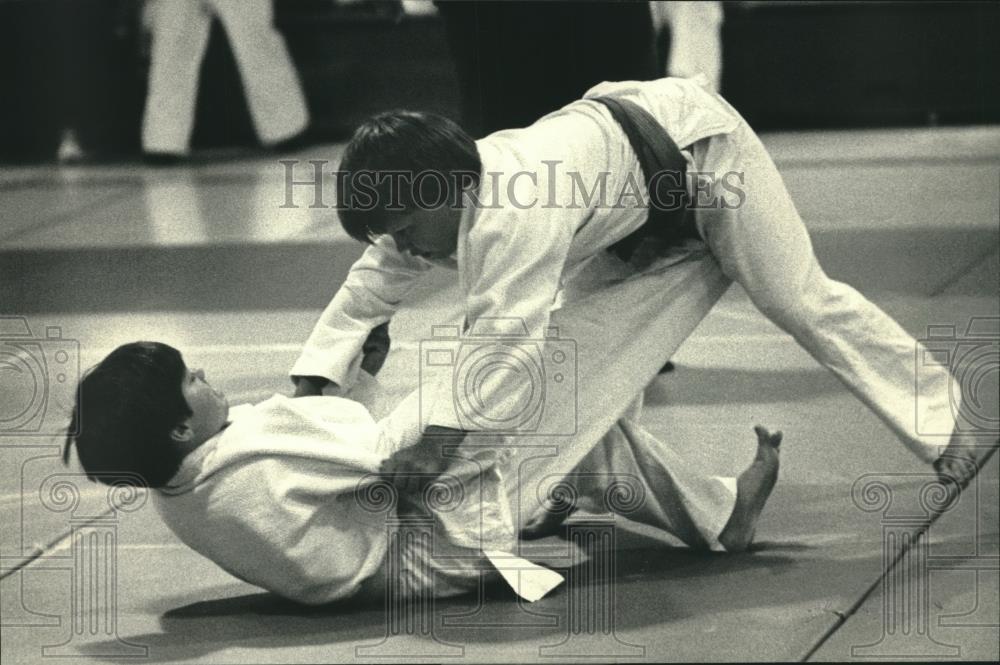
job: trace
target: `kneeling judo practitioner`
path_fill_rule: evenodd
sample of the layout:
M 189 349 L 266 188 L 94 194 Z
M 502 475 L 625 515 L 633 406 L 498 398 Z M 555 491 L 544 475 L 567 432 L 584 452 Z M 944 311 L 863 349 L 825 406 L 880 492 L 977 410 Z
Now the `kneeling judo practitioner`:
M 575 286 L 598 273 L 627 266 L 640 272 L 656 262 L 669 262 L 660 273 L 662 289 L 671 289 L 682 272 L 694 278 L 661 303 L 669 318 L 649 309 L 621 310 L 605 331 L 605 353 L 617 357 L 620 370 L 648 382 L 717 302 L 725 289 L 700 289 L 720 279 L 740 284 L 759 311 L 796 340 L 884 422 L 910 451 L 932 466 L 954 497 L 998 446 L 995 433 L 987 441 L 969 424 L 968 401 L 944 365 L 923 367 L 917 381 L 915 358 L 930 357 L 926 349 L 882 310 L 849 285 L 829 278 L 816 259 L 810 237 L 767 150 L 739 113 L 696 79 L 667 78 L 649 82 L 604 82 L 578 100 L 522 128 L 512 128 L 475 140 L 449 119 L 424 112 L 392 111 L 374 116 L 357 129 L 336 172 L 339 216 L 345 232 L 368 246 L 318 320 L 291 372 L 298 395 L 316 394 L 333 384 L 349 388 L 349 370 L 369 332 L 391 319 L 420 276 L 436 264 L 456 271 L 465 322 L 463 341 L 474 345 L 485 323 L 507 319 L 519 320 L 527 339 L 544 340 L 552 309 L 573 301 Z M 484 428 L 456 410 L 453 386 L 443 382 L 436 398 L 428 393 L 422 440 L 394 454 L 384 470 L 390 476 L 431 477 L 449 467 L 438 447 Z M 506 409 L 527 399 L 533 387 L 524 373 L 504 372 L 485 379 L 475 395 L 489 421 L 504 422 Z M 639 318 L 660 336 L 622 334 L 619 328 Z M 578 382 L 580 396 L 604 390 L 601 376 L 593 383 Z M 692 261 L 705 269 L 694 276 Z

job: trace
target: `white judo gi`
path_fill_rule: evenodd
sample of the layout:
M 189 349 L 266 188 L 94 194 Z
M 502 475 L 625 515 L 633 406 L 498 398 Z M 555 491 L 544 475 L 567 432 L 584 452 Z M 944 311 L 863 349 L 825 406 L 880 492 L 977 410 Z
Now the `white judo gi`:
M 672 0 L 668 2 L 654 0 L 649 3 L 656 31 L 669 30 L 670 42 L 666 71 L 669 76 L 690 78 L 700 74 L 705 76 L 713 90 L 719 90 L 721 86 L 722 48 L 721 30 L 724 14 L 721 2 L 706 0 Z
M 524 598 L 535 601 L 563 581 L 560 575 L 517 557 L 510 498 L 519 496 L 506 453 L 497 455 L 498 442 L 484 449 L 482 439 L 449 469 L 443 488 L 452 502 L 386 500 L 393 490 L 375 476 L 380 463 L 400 447 L 416 443 L 420 435 L 418 405 L 409 398 L 378 424 L 361 403 L 329 395 L 292 399 L 277 395 L 259 404 L 234 407 L 228 427 L 187 456 L 167 486 L 154 492 L 154 504 L 167 525 L 182 541 L 240 579 L 296 601 L 317 605 L 386 586 L 401 594 L 447 596 L 475 590 L 482 574 L 503 575 Z M 566 477 L 549 478 L 549 483 L 565 481 L 574 487 L 578 507 L 599 512 L 617 505 L 609 491 L 643 499 L 620 509 L 631 518 L 664 529 L 694 547 L 719 549 L 715 531 L 699 531 L 699 506 L 685 503 L 683 464 L 633 420 L 636 411 L 613 427 Z M 429 527 L 419 536 L 394 537 L 391 531 L 401 515 L 426 518 Z M 720 478 L 714 491 L 734 500 L 735 480 Z M 698 487 L 685 494 L 697 497 Z
M 458 269 L 470 333 L 479 322 L 510 316 L 524 323 L 525 339 L 544 340 L 552 310 L 572 303 L 596 273 L 624 271 L 624 264 L 604 250 L 646 222 L 648 196 L 638 159 L 617 123 L 604 106 L 586 97 L 620 96 L 638 104 L 662 123 L 688 161 L 688 174 L 699 173 L 700 193 L 689 180 L 689 191 L 696 202 L 695 219 L 701 239 L 678 248 L 644 279 L 646 296 L 629 300 L 610 290 L 581 318 L 596 323 L 588 333 L 581 327 L 573 334 L 579 345 L 592 334 L 591 359 L 579 352 L 578 399 L 591 402 L 594 411 L 578 408 L 580 430 L 589 428 L 588 418 L 603 423 L 588 435 L 601 436 L 714 305 L 732 279 L 743 286 L 756 306 L 839 378 L 923 460 L 932 462 L 947 446 L 947 437 L 930 437 L 920 432 L 951 432 L 954 427 L 949 374 L 944 368 L 916 386 L 914 357 L 919 344 L 892 319 L 848 285 L 829 279 L 817 262 L 808 235 L 777 170 L 758 138 L 734 109 L 696 80 L 667 78 L 653 82 L 601 83 L 579 100 L 527 127 L 498 132 L 476 142 L 484 169 L 475 199 L 467 198 L 460 223 L 456 256 L 441 263 Z M 434 264 L 399 252 L 389 237 L 381 237 L 365 251 L 317 323 L 290 374 L 322 376 L 347 387 L 368 331 L 391 317 L 419 275 Z M 510 371 L 484 380 L 476 397 L 486 404 L 508 404 L 524 395 L 524 385 Z M 470 430 L 447 384 L 427 406 L 427 423 Z M 560 460 L 564 472 L 581 458 L 570 454 Z M 728 515 L 732 505 L 720 500 L 716 514 Z M 622 389 L 608 394 L 608 381 Z
M 392 497 L 392 488 L 377 479 L 378 465 L 404 443 L 416 443 L 415 428 L 403 425 L 397 415 L 393 427 L 379 427 L 362 404 L 344 398 L 323 396 L 293 399 L 278 395 L 256 405 L 241 405 L 231 410 L 229 426 L 187 456 L 167 486 L 154 492 L 154 502 L 165 523 L 182 541 L 240 579 L 299 602 L 318 604 L 352 596 L 366 584 L 381 584 L 388 546 L 390 520 L 408 509 Z M 511 552 L 515 539 L 507 502 L 502 500 L 502 481 L 494 454 L 490 460 L 456 465 L 453 474 L 463 491 L 461 504 L 439 512 L 424 508 L 424 516 L 433 520 L 440 536 L 431 551 L 407 542 L 394 570 L 403 578 L 395 581 L 403 593 L 420 593 L 431 587 L 438 596 L 466 591 L 484 567 L 483 551 Z M 435 556 L 450 561 L 458 562 L 431 580 L 426 571 L 435 569 Z
M 282 37 L 273 25 L 272 0 L 154 0 L 148 9 L 152 33 L 152 52 L 142 134 L 143 149 L 148 153 L 187 154 L 193 126 L 200 68 L 207 46 L 213 17 L 217 17 L 224 27 L 238 67 L 255 130 L 262 143 L 269 145 L 291 138 L 305 129 L 308 122 L 308 112 L 298 77 Z

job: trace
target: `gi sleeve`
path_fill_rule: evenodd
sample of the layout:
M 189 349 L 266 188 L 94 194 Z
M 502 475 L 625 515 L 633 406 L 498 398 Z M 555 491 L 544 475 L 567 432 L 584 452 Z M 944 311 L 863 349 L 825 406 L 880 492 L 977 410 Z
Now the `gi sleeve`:
M 399 252 L 390 236 L 383 236 L 375 241 L 352 267 L 345 281 L 320 317 L 290 373 L 294 376 L 322 376 L 345 388 L 350 388 L 356 374 L 362 346 L 369 332 L 376 326 L 389 320 L 412 288 L 416 277 L 428 270 L 434 264 L 423 259 Z
M 464 264 L 458 267 L 463 274 L 466 319 L 455 364 L 448 381 L 438 380 L 425 425 L 436 425 L 469 431 L 518 431 L 517 412 L 532 399 L 530 390 L 542 388 L 532 383 L 540 377 L 525 370 L 525 364 L 541 362 L 551 309 L 560 287 L 560 279 L 581 211 L 563 206 L 548 209 L 541 207 L 548 195 L 526 174 L 507 187 L 508 201 L 498 208 L 483 208 L 465 238 Z M 529 351 L 522 354 L 518 347 Z

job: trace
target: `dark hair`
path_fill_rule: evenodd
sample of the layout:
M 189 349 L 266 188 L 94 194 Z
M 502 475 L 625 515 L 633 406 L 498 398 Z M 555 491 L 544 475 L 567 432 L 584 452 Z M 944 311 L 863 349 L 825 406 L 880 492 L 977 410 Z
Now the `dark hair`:
M 354 132 L 341 161 L 338 178 L 338 210 L 343 228 L 353 238 L 368 243 L 383 233 L 390 220 L 413 211 L 418 201 L 427 199 L 422 197 L 423 185 L 445 183 L 448 189 L 436 199 L 456 206 L 460 204 L 459 191 L 468 186 L 478 186 L 481 168 L 481 162 L 474 140 L 458 124 L 443 116 L 426 112 L 395 110 L 377 114 L 366 121 Z M 421 173 L 434 177 L 418 178 Z
M 69 446 L 75 441 L 80 463 L 90 478 L 109 485 L 123 483 L 154 488 L 163 486 L 178 471 L 183 455 L 169 435 L 171 430 L 193 414 L 181 390 L 186 368 L 179 351 L 167 345 L 155 342 L 136 342 L 120 346 L 84 375 L 80 383 L 64 452 L 64 462 L 68 462 Z

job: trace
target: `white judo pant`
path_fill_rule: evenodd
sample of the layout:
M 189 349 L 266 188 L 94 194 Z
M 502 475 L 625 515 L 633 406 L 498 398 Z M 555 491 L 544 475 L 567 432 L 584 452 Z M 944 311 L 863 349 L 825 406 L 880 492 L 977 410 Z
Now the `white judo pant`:
M 736 478 L 703 475 L 638 423 L 643 401 L 637 398 L 630 406 L 626 414 L 600 439 L 568 473 L 556 471 L 539 479 L 532 487 L 536 497 L 571 496 L 573 507 L 597 514 L 612 513 L 660 530 L 694 549 L 725 551 L 718 539 L 735 505 Z M 438 531 L 436 538 L 409 537 L 402 540 L 397 552 L 390 552 L 387 562 L 396 592 L 405 595 L 453 596 L 476 589 L 483 572 L 495 579 L 506 563 L 503 558 L 488 563 L 481 548 L 454 542 Z M 475 542 L 474 532 L 489 520 L 488 512 L 492 507 L 483 506 L 479 519 L 470 525 L 470 541 Z M 524 563 L 516 560 L 507 562 L 510 571 L 521 570 L 521 583 L 525 582 Z M 415 514 L 430 514 L 417 508 Z
M 795 340 L 879 417 L 913 453 L 926 462 L 933 462 L 943 451 L 954 428 L 958 404 L 952 402 L 950 373 L 943 367 L 921 369 L 919 388 L 916 379 L 916 359 L 923 357 L 921 345 L 894 320 L 849 285 L 828 278 L 816 259 L 810 238 L 775 165 L 758 138 L 744 122 L 732 133 L 708 138 L 693 145 L 697 170 L 721 175 L 733 171 L 745 174 L 745 202 L 736 209 L 699 209 L 695 215 L 699 231 L 725 274 L 743 287 L 756 307 Z
M 669 443 L 659 439 L 640 425 L 642 398 L 633 402 L 625 414 L 571 472 L 562 477 L 554 476 L 551 487 L 540 486 L 536 490 L 549 494 L 558 484 L 568 488 L 577 508 L 596 514 L 612 513 L 658 529 L 675 537 L 691 548 L 725 551 L 718 539 L 732 512 L 736 497 L 736 478 L 706 476 L 673 451 Z
M 732 512 L 734 494 L 721 490 L 720 479 L 700 475 L 646 435 L 626 413 L 627 407 L 718 301 L 733 280 L 739 283 L 762 313 L 790 335 L 867 406 L 896 434 L 906 447 L 927 463 L 936 459 L 947 446 L 958 408 L 947 368 L 921 367 L 920 382 L 916 381 L 917 361 L 925 353 L 920 344 L 888 315 L 848 285 L 830 279 L 819 266 L 806 229 L 775 166 L 757 136 L 743 121 L 734 132 L 705 139 L 694 144 L 695 171 L 716 174 L 716 188 L 726 172 L 744 173 L 746 199 L 740 207 L 698 209 L 695 218 L 705 246 L 682 260 L 623 279 L 616 259 L 601 255 L 593 268 L 610 276 L 603 285 L 591 276 L 580 297 L 572 293 L 552 319 L 560 331 L 576 341 L 578 348 L 578 404 L 574 412 L 577 436 L 559 442 L 555 453 L 532 452 L 532 437 L 523 437 L 517 442 L 527 447 L 508 495 L 523 524 L 543 509 L 539 485 L 572 470 L 586 456 L 595 461 L 594 443 L 605 435 L 634 449 L 606 459 L 609 467 L 637 468 L 667 468 L 679 502 L 695 525 L 684 534 L 677 529 L 686 517 L 664 518 L 659 508 L 649 506 L 650 518 L 641 520 L 664 528 L 689 543 L 695 530 L 711 545 Z M 640 455 L 629 461 L 638 440 L 645 450 L 661 451 L 655 461 Z
M 580 390 L 573 395 L 573 409 L 558 401 L 546 401 L 552 416 L 547 423 L 556 436 L 511 435 L 501 444 L 514 453 L 503 465 L 502 487 L 496 501 L 505 501 L 502 512 L 509 510 L 517 530 L 542 512 L 553 485 L 571 486 L 581 509 L 598 513 L 610 512 L 661 529 L 694 548 L 722 550 L 718 537 L 733 511 L 736 495 L 736 480 L 704 474 L 639 425 L 642 391 L 663 364 L 731 284 L 712 257 L 703 252 L 670 267 L 655 266 L 637 275 L 608 253 L 590 273 L 589 284 L 577 283 L 574 297 L 551 316 L 560 338 L 575 341 L 577 352 L 576 373 Z M 410 539 L 398 554 L 400 561 L 386 564 L 402 593 L 448 596 L 474 589 L 482 572 L 494 570 L 478 550 L 438 536 L 432 545 L 420 539 Z M 419 394 L 414 390 L 380 423 L 393 448 L 416 443 L 420 435 Z M 359 382 L 351 397 L 374 406 L 381 398 L 378 387 Z M 607 353 L 610 344 L 619 346 L 616 354 Z M 472 537 L 479 525 L 471 521 Z M 475 434 L 466 440 L 476 444 Z
M 142 137 L 144 151 L 154 153 L 186 155 L 193 126 L 200 67 L 207 47 L 213 15 L 218 17 L 225 30 L 239 70 L 253 123 L 260 141 L 267 146 L 292 137 L 304 130 L 308 122 L 308 112 L 298 77 L 282 37 L 273 26 L 273 9 L 271 0 L 156 0 L 151 7 L 152 52 Z

